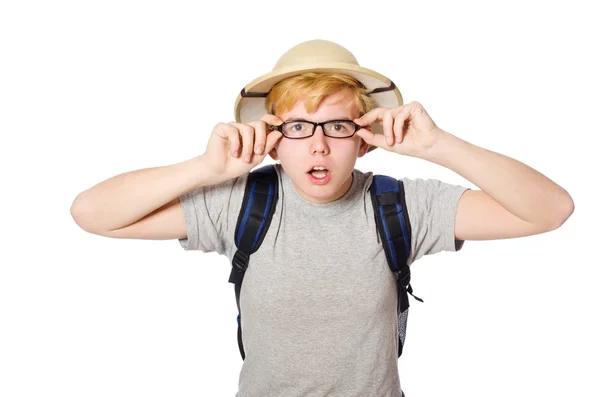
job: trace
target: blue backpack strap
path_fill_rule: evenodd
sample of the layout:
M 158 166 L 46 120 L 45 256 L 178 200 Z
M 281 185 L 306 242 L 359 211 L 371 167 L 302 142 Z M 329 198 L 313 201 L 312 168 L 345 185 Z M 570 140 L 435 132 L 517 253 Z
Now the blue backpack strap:
M 414 296 L 410 284 L 410 269 L 407 263 L 411 250 L 411 227 L 406 207 L 403 181 L 388 176 L 380 175 L 374 175 L 372 184 L 370 188 L 372 201 L 377 229 L 383 246 L 388 264 L 391 270 L 397 276 L 398 302 L 398 324 L 399 342 L 398 357 L 401 356 L 406 334 L 406 324 L 409 306 L 408 293 L 421 302 L 422 300 Z
M 242 359 L 246 359 L 243 347 L 242 338 L 240 304 L 239 303 L 241 287 L 246 269 L 247 269 L 250 257 L 260 246 L 270 225 L 271 219 L 274 212 L 278 198 L 278 176 L 273 165 L 266 165 L 249 173 L 242 204 L 238 218 L 234 238 L 237 249 L 232 261 L 232 267 L 229 282 L 235 284 L 236 301 L 238 309 L 238 343 Z

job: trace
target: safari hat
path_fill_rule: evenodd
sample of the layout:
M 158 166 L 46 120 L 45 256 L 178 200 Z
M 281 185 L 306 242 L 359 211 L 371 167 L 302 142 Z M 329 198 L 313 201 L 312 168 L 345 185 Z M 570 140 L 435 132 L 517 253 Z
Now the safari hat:
M 265 100 L 272 87 L 284 79 L 307 72 L 334 72 L 346 74 L 361 82 L 368 91 L 369 96 L 375 100 L 377 107 L 394 107 L 403 105 L 403 98 L 398 88 L 390 79 L 374 71 L 361 66 L 351 52 L 339 44 L 325 40 L 310 40 L 298 44 L 287 51 L 280 57 L 272 71 L 253 80 L 242 89 L 235 102 L 235 121 L 243 123 L 258 120 L 266 113 Z M 375 133 L 383 133 L 382 125 L 373 123 L 371 131 Z M 369 152 L 377 147 L 371 146 Z

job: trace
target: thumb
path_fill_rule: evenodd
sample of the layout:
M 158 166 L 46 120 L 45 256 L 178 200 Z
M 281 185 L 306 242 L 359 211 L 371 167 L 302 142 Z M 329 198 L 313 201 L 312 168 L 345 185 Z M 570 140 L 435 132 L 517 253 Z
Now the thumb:
M 362 128 L 357 131 L 357 135 L 363 139 L 366 143 L 373 146 L 382 147 L 387 147 L 384 136 L 380 134 L 375 134 L 368 129 Z
M 274 130 L 276 131 L 272 131 L 267 134 L 267 139 L 264 152 L 262 153 L 267 154 L 271 152 L 277 142 L 283 135 L 281 132 Z
M 373 144 L 374 139 L 374 135 L 370 130 L 365 128 L 362 128 L 358 130 L 356 134 L 363 139 L 366 143 L 371 144 Z

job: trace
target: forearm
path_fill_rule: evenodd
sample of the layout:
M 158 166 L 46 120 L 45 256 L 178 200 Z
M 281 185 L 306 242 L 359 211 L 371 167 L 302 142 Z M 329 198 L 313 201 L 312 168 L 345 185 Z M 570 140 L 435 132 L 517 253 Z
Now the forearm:
M 98 184 L 80 193 L 73 202 L 71 209 L 71 214 L 79 226 L 90 231 L 108 231 L 118 229 L 129 225 L 135 222 L 185 193 L 201 186 L 212 185 L 220 182 L 219 178 L 211 173 L 204 165 L 202 155 L 182 162 L 170 165 L 136 170 L 117 175 Z
M 553 226 L 564 221 L 573 211 L 573 202 L 567 191 L 536 170 L 516 160 L 506 156 L 477 146 L 463 140 L 445 131 L 439 140 L 427 153 L 424 158 L 452 170 L 467 179 L 485 192 L 512 214 L 527 222 L 537 224 L 547 224 Z

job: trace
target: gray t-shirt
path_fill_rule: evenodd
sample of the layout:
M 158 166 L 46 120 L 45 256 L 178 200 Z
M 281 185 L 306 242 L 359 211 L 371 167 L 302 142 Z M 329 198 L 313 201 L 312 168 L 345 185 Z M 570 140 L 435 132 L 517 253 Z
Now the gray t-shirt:
M 240 373 L 237 397 L 284 397 L 307 396 L 350 397 L 354 396 L 401 397 L 398 369 L 398 331 L 396 282 L 388 264 L 376 230 L 369 188 L 373 174 L 354 170 L 352 186 L 342 198 L 327 204 L 313 204 L 299 196 L 281 166 L 277 163 L 276 168 L 280 180 L 279 199 L 270 227 L 258 251 L 252 255 L 242 286 L 240 299 L 243 341 L 246 356 Z M 179 240 L 184 249 L 219 253 L 232 259 L 236 250 L 233 238 L 248 174 L 221 184 L 191 191 L 180 198 L 185 216 L 188 238 Z M 411 263 L 424 255 L 460 250 L 462 243 L 454 238 L 454 222 L 459 199 L 466 188 L 434 180 L 402 179 L 405 187 L 406 204 L 412 229 Z

